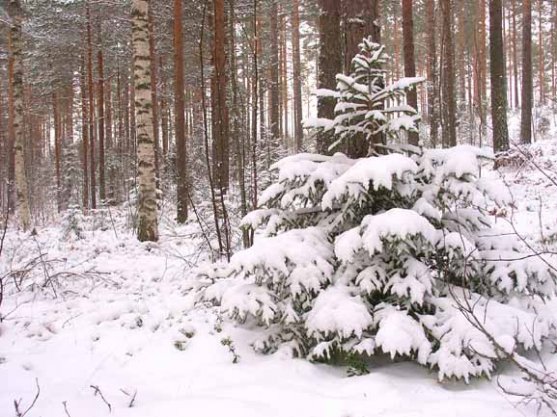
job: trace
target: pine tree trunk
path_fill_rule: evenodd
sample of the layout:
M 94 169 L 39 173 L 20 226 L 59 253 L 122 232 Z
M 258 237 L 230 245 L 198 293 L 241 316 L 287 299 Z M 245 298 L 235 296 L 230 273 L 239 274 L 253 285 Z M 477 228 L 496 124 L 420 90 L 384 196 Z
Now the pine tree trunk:
M 98 117 L 99 161 L 99 197 L 102 205 L 106 199 L 105 165 L 105 105 L 104 100 L 105 96 L 104 85 L 104 59 L 102 50 L 101 31 L 100 23 L 98 28 L 99 32 L 99 48 L 97 52 L 98 78 L 98 94 L 97 111 Z
M 276 1 L 271 2 L 270 21 L 270 52 L 271 56 L 270 63 L 270 101 L 269 105 L 270 111 L 270 132 L 273 140 L 280 138 L 280 126 L 279 109 L 280 105 L 279 100 L 279 52 L 278 7 Z
M 95 158 L 95 121 L 94 98 L 93 69 L 92 56 L 93 56 L 92 35 L 90 5 L 90 0 L 87 0 L 86 7 L 87 33 L 87 73 L 88 81 L 89 115 L 88 119 L 89 125 L 89 152 L 90 160 L 89 164 L 90 172 L 90 183 L 91 205 L 91 209 L 96 209 L 96 177 L 95 173 L 96 169 Z
M 427 0 L 426 7 L 426 18 L 428 30 L 427 33 L 428 55 L 428 60 L 427 64 L 428 68 L 428 112 L 430 127 L 430 138 L 432 147 L 436 147 L 438 143 L 438 125 L 439 121 L 438 112 L 439 97 L 438 88 L 438 70 L 436 39 L 435 0 Z
M 62 188 L 61 187 L 61 139 L 61 130 L 60 111 L 59 106 L 58 95 L 54 91 L 52 95 L 52 99 L 54 126 L 54 136 L 55 158 L 56 186 L 56 195 L 58 213 L 59 211 L 60 213 L 62 204 L 61 195 Z
M 139 185 L 138 210 L 138 240 L 143 241 L 158 241 L 156 181 L 155 162 L 155 149 L 153 125 L 151 84 L 148 22 L 149 0 L 133 0 L 132 13 L 132 37 L 134 57 L 135 106 L 138 168 Z
M 285 146 L 288 148 L 289 134 L 289 104 L 288 71 L 288 50 L 287 43 L 286 16 L 284 13 L 281 17 L 281 60 L 282 64 L 281 73 L 281 86 L 282 114 L 283 125 L 282 132 L 284 139 Z M 340 60 L 340 54 L 337 54 Z
M 519 77 L 518 64 L 517 41 L 517 33 L 516 16 L 518 12 L 517 10 L 516 3 L 517 0 L 512 0 L 512 45 L 513 67 L 513 76 L 514 80 L 513 84 L 514 94 L 514 107 L 517 108 L 520 106 L 519 99 Z
M 456 146 L 456 107 L 454 86 L 455 84 L 454 63 L 453 26 L 453 17 L 452 8 L 453 0 L 441 1 L 441 7 L 443 19 L 442 37 L 443 59 L 443 75 L 442 79 L 443 91 L 443 144 L 445 147 Z
M 9 32 L 11 49 L 10 52 L 13 59 L 13 76 L 12 81 L 14 109 L 13 125 L 14 135 L 14 174 L 16 197 L 16 211 L 21 227 L 25 232 L 30 226 L 31 222 L 28 195 L 28 188 L 25 165 L 24 138 L 24 108 L 23 85 L 23 64 L 22 15 L 21 4 L 19 0 L 10 0 L 10 15 L 12 19 L 12 25 Z
M 318 88 L 334 90 L 336 86 L 336 75 L 342 72 L 342 54 L 338 52 L 342 50 L 341 21 L 341 5 L 339 0 L 320 0 L 319 4 L 321 9 L 319 17 L 319 30 L 320 36 L 318 65 L 319 69 L 318 78 Z M 333 119 L 336 100 L 332 98 L 318 98 L 317 110 L 319 118 Z M 317 147 L 319 153 L 326 155 L 331 155 L 334 151 L 328 149 L 334 141 L 333 132 L 325 132 L 318 137 Z
M 523 0 L 523 25 L 522 48 L 522 83 L 521 102 L 522 106 L 521 111 L 521 142 L 527 144 L 532 143 L 532 110 L 533 92 L 532 59 L 532 9 L 531 0 Z
M 17 198 L 15 190 L 15 151 L 14 153 L 15 137 L 16 134 L 14 125 L 15 115 L 14 92 L 14 54 L 10 53 L 8 57 L 8 138 L 8 191 L 8 208 L 10 215 L 15 212 Z M 10 51 L 13 51 L 13 38 L 9 33 L 8 38 L 8 47 Z
M 212 127 L 214 154 L 214 164 L 213 172 L 216 186 L 218 191 L 225 194 L 229 184 L 229 123 L 228 119 L 226 73 L 225 30 L 225 15 L 224 0 L 214 0 L 213 27 L 214 30 L 212 63 L 214 68 L 211 81 Z
M 232 113 L 231 140 L 236 149 L 237 176 L 240 193 L 240 212 L 243 217 L 247 215 L 247 196 L 245 178 L 245 147 L 243 139 L 241 123 L 242 116 L 239 91 L 238 84 L 238 75 L 237 62 L 235 54 L 236 49 L 235 30 L 236 19 L 235 10 L 235 0 L 229 0 L 229 20 L 228 25 L 229 47 L 232 97 Z M 249 234 L 247 229 L 242 228 L 242 240 L 245 248 L 249 247 Z
M 7 191 L 8 175 L 7 171 L 8 165 L 7 159 L 9 155 L 6 131 L 4 124 L 4 120 L 5 108 L 3 90 L 3 80 L 0 78 L 0 210 L 5 214 L 8 207 L 8 195 Z
M 89 172 L 88 168 L 89 140 L 89 125 L 87 103 L 88 103 L 86 89 L 86 69 L 85 56 L 82 57 L 80 80 L 81 106 L 82 125 L 81 123 L 82 131 L 82 164 L 83 178 L 82 201 L 83 209 L 86 210 L 89 208 Z
M 167 103 L 166 98 L 167 91 L 166 86 L 166 81 L 164 76 L 162 76 L 161 96 L 160 105 L 161 120 L 162 152 L 162 159 L 164 165 L 165 161 L 168 152 L 169 140 L 169 112 Z M 163 68 L 163 59 L 161 55 L 159 58 L 159 68 Z
M 414 37 L 413 33 L 414 27 L 413 23 L 412 0 L 402 0 L 403 28 L 404 52 L 404 57 L 405 77 L 415 77 L 416 73 L 414 53 Z M 407 103 L 418 111 L 417 95 L 417 91 L 415 87 L 407 93 Z M 419 133 L 410 132 L 408 136 L 409 145 L 419 146 Z
M 185 134 L 184 95 L 184 68 L 183 45 L 182 12 L 182 0 L 174 0 L 174 20 L 173 25 L 174 31 L 173 35 L 174 47 L 174 71 L 175 83 L 174 87 L 175 123 L 175 128 L 177 187 L 177 219 L 178 223 L 183 223 L 187 220 L 188 198 L 188 183 L 186 166 L 187 160 L 187 154 Z
M 490 0 L 489 4 L 490 26 L 490 62 L 491 84 L 491 109 L 493 129 L 493 147 L 495 152 L 499 152 L 507 150 L 509 146 L 507 118 L 507 89 L 505 75 L 505 60 L 503 50 L 502 20 L 503 21 L 501 0 Z
M 292 0 L 292 14 L 291 18 L 292 32 L 292 48 L 293 70 L 293 87 L 294 109 L 294 132 L 295 148 L 297 152 L 301 151 L 303 138 L 302 120 L 303 116 L 302 111 L 302 99 L 301 76 L 300 40 L 300 33 L 299 28 L 300 24 L 299 9 L 299 0 Z
M 538 12 L 538 58 L 539 98 L 539 104 L 541 105 L 545 104 L 545 79 L 544 75 L 545 71 L 544 60 L 543 24 L 543 0 L 538 0 L 537 6 Z

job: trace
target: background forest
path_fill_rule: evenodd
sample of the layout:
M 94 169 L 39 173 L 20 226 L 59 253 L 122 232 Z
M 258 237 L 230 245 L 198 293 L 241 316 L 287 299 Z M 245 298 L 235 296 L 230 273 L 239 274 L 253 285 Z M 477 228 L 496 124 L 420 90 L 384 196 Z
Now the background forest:
M 366 416 L 557 415 L 557 193 L 557 1 L 551 0 L 0 0 L 0 414 L 22 416 L 174 415 L 185 410 L 196 416 Z
M 496 151 L 509 149 L 506 120 L 492 117 L 492 113 L 503 115 L 506 106 L 511 116 L 523 109 L 521 134 L 511 123 L 511 143 L 529 143 L 546 132 L 555 107 L 557 6 L 552 1 L 494 1 L 491 21 L 486 0 L 440 1 L 296 1 L 255 1 L 173 2 L 152 0 L 149 8 L 147 29 L 155 169 L 162 198 L 176 208 L 179 224 L 191 216 L 192 204 L 211 200 L 222 225 L 221 251 L 231 251 L 223 236 L 230 233 L 228 222 L 223 220 L 230 195 L 232 206 L 244 215 L 257 205 L 257 192 L 269 166 L 278 156 L 306 150 L 329 152 L 327 139 L 304 127 L 304 120 L 315 117 L 334 117 L 334 101 L 314 96 L 316 89 L 336 87 L 336 73 L 349 72 L 351 61 L 363 37 L 371 34 L 376 42 L 382 42 L 391 58 L 385 66 L 388 81 L 419 75 L 427 79 L 407 99 L 423 115 L 418 135 L 410 134 L 410 142 L 443 147 L 464 143 L 480 146 L 493 144 Z M 29 209 L 34 220 L 42 222 L 76 204 L 86 211 L 130 201 L 137 189 L 137 139 L 131 9 L 131 1 L 39 1 L 5 2 L 1 9 L 3 29 L 0 35 L 0 138 L 1 178 L 0 201 L 3 208 L 15 209 L 16 164 L 24 163 L 29 192 Z M 501 33 L 490 50 L 489 32 Z M 344 150 L 356 157 L 362 150 Z

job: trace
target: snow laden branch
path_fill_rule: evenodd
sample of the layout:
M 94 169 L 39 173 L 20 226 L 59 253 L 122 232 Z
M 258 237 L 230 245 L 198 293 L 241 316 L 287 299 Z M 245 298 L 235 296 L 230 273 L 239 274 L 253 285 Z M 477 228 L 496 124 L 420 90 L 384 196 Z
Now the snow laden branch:
M 444 150 L 425 150 L 411 156 L 397 153 L 353 160 L 342 154 L 327 156 L 308 154 L 291 156 L 276 163 L 277 181 L 263 193 L 260 208 L 246 216 L 242 226 L 260 230 L 254 246 L 233 256 L 229 264 L 213 265 L 199 271 L 204 280 L 203 299 L 219 305 L 233 320 L 262 328 L 254 347 L 266 352 L 289 348 L 293 354 L 313 360 L 365 359 L 378 354 L 408 358 L 437 371 L 440 380 L 491 376 L 497 363 L 518 352 L 541 348 L 543 341 L 556 335 L 555 317 L 544 313 L 543 301 L 556 293 L 556 273 L 538 258 L 524 256 L 520 240 L 499 232 L 488 217 L 491 208 L 511 202 L 505 186 L 479 178 L 480 166 L 492 157 L 476 147 L 462 146 Z M 489 337 L 461 312 L 461 305 L 475 306 L 472 313 L 489 332 Z M 555 259 L 549 255 L 546 260 L 555 264 Z

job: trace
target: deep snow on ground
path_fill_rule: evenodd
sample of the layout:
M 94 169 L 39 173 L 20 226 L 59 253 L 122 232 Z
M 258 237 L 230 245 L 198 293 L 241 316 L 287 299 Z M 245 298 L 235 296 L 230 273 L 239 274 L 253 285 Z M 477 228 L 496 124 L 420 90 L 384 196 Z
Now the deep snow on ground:
M 28 416 L 165 416 L 291 417 L 452 416 L 515 416 L 534 415 L 537 410 L 518 404 L 499 390 L 496 381 L 476 381 L 468 385 L 461 383 L 439 384 L 435 373 L 411 363 L 378 361 L 365 376 L 347 377 L 344 369 L 290 358 L 280 352 L 269 356 L 256 355 L 249 346 L 256 334 L 234 326 L 221 317 L 215 309 L 194 307 L 195 295 L 190 289 L 195 281 L 192 266 L 203 258 L 201 237 L 192 235 L 198 230 L 195 223 L 176 229 L 164 225 L 160 243 L 140 244 L 124 227 L 122 216 L 113 213 L 117 220 L 114 226 L 106 218 L 94 228 L 90 220 L 83 240 L 62 241 L 60 228 L 47 227 L 39 229 L 36 237 L 9 230 L 0 262 L 0 276 L 10 271 L 27 269 L 29 261 L 35 267 L 21 276 L 21 291 L 8 282 L 0 311 L 4 319 L 0 325 L 0 417 L 15 415 L 13 400 L 21 400 L 21 409 L 26 410 L 36 394 L 36 380 L 40 387 L 40 395 Z M 553 248 L 552 234 L 557 233 L 557 188 L 532 166 L 520 164 L 500 170 L 515 199 L 514 209 L 499 212 L 497 222 L 509 228 L 510 219 L 533 246 Z M 557 165 L 557 142 L 544 142 L 531 147 L 537 162 L 551 175 Z M 503 367 L 502 373 L 513 373 L 511 367 Z M 484 175 L 496 177 L 500 174 L 486 171 Z M 96 394 L 96 386 L 104 398 Z

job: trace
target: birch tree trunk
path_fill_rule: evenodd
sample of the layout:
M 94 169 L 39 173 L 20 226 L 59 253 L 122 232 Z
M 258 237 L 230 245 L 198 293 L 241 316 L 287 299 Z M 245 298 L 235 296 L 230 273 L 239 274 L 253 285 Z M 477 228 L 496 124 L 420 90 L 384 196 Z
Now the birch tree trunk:
M 30 211 L 28 197 L 28 189 L 25 166 L 24 143 L 23 110 L 23 80 L 22 45 L 22 15 L 21 4 L 19 0 L 10 0 L 10 14 L 13 22 L 10 30 L 11 50 L 11 54 L 13 58 L 13 90 L 14 112 L 13 126 L 14 134 L 14 175 L 16 194 L 16 211 L 20 224 L 24 231 L 30 227 Z
M 139 220 L 138 229 L 138 240 L 143 241 L 158 241 L 156 183 L 154 137 L 152 107 L 151 77 L 148 22 L 149 0 L 134 0 L 132 7 L 132 33 L 134 68 L 135 98 L 135 111 L 139 184 L 138 213 Z

